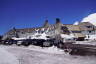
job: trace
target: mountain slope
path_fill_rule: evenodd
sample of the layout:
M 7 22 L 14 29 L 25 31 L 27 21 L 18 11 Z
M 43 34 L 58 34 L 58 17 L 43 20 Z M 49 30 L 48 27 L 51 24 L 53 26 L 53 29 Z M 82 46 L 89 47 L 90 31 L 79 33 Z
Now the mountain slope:
M 94 14 L 91 14 L 84 18 L 83 19 L 81 22 L 89 22 L 96 26 L 96 13 L 92 13 Z

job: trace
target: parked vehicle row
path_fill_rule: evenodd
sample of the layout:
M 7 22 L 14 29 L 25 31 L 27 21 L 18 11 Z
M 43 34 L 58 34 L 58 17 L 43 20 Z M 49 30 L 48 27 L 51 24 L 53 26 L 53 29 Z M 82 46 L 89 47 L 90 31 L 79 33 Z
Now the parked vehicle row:
M 42 39 L 26 39 L 18 40 L 10 39 L 8 40 L 3 40 L 2 39 L 1 44 L 8 45 L 10 45 L 15 44 L 19 46 L 24 45 L 25 46 L 34 45 L 44 47 L 49 47 L 54 45 L 58 47 L 59 47 L 58 44 L 63 42 L 56 42 L 56 39 L 46 39 L 48 40 Z

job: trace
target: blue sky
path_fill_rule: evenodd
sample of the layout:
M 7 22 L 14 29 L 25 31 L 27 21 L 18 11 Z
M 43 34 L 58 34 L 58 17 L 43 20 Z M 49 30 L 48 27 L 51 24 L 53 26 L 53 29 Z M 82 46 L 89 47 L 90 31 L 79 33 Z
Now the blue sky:
M 27 28 L 42 26 L 46 18 L 47 19 L 48 19 L 50 24 L 54 24 L 55 22 L 55 18 L 60 18 L 61 22 L 64 24 L 72 24 L 76 21 L 80 21 L 85 17 L 92 13 L 96 13 L 96 0 L 0 0 L 0 34 L 3 34 L 14 27 L 19 28 L 25 28 L 29 27 Z

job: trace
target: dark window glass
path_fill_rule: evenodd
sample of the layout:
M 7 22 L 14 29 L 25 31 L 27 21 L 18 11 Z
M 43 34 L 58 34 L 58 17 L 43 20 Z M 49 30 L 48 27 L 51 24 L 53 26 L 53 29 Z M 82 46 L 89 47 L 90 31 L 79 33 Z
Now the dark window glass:
M 92 28 L 92 26 L 85 26 L 88 28 Z
M 91 31 L 88 32 L 91 33 Z

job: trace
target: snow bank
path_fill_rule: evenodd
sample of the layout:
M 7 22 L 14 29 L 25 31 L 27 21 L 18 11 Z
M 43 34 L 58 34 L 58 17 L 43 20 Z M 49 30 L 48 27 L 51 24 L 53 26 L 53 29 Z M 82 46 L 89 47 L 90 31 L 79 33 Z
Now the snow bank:
M 10 46 L 11 47 L 7 46 L 4 46 L 6 47 L 2 46 L 3 47 L 8 49 L 9 51 L 10 49 L 10 53 L 11 52 L 17 56 L 20 60 L 20 64 L 96 64 L 96 57 L 94 56 L 80 56 L 72 55 L 74 56 L 70 55 L 66 54 L 67 55 L 61 54 L 48 54 L 42 53 L 41 48 L 42 50 L 42 48 L 37 46 L 29 46 L 28 48 L 26 47 L 22 47 L 14 46 L 16 47 Z M 48 48 L 43 48 L 44 49 L 43 52 L 47 52 L 46 51 L 50 53 L 51 52 L 57 51 L 59 50 L 55 47 L 50 47 Z M 36 48 L 35 51 L 37 48 L 37 51 L 41 51 L 41 52 L 32 51 L 32 49 L 33 49 Z M 53 51 L 51 50 L 50 52 L 50 49 L 53 49 Z M 13 64 L 16 62 L 14 61 L 15 62 L 11 64 Z M 7 64 L 9 63 L 4 63 Z M 2 64 L 4 64 L 3 62 Z
M 50 47 L 46 47 L 45 49 L 45 47 L 43 48 L 38 46 L 30 45 L 28 48 L 28 49 L 41 52 L 53 54 L 64 54 L 64 50 L 62 50 L 54 46 Z
M 0 64 L 19 64 L 19 63 L 15 56 L 7 51 L 3 48 L 0 48 Z
M 95 40 L 96 40 L 96 34 L 93 35 L 86 35 L 86 38 L 84 39 Z M 89 38 L 87 37 L 89 36 Z
M 81 44 L 92 45 L 96 45 L 96 41 L 95 40 L 93 41 L 89 40 L 91 41 L 78 41 L 74 44 Z
M 72 34 L 68 35 L 64 34 L 61 34 L 61 37 L 67 39 L 73 39 L 74 37 L 74 35 Z

